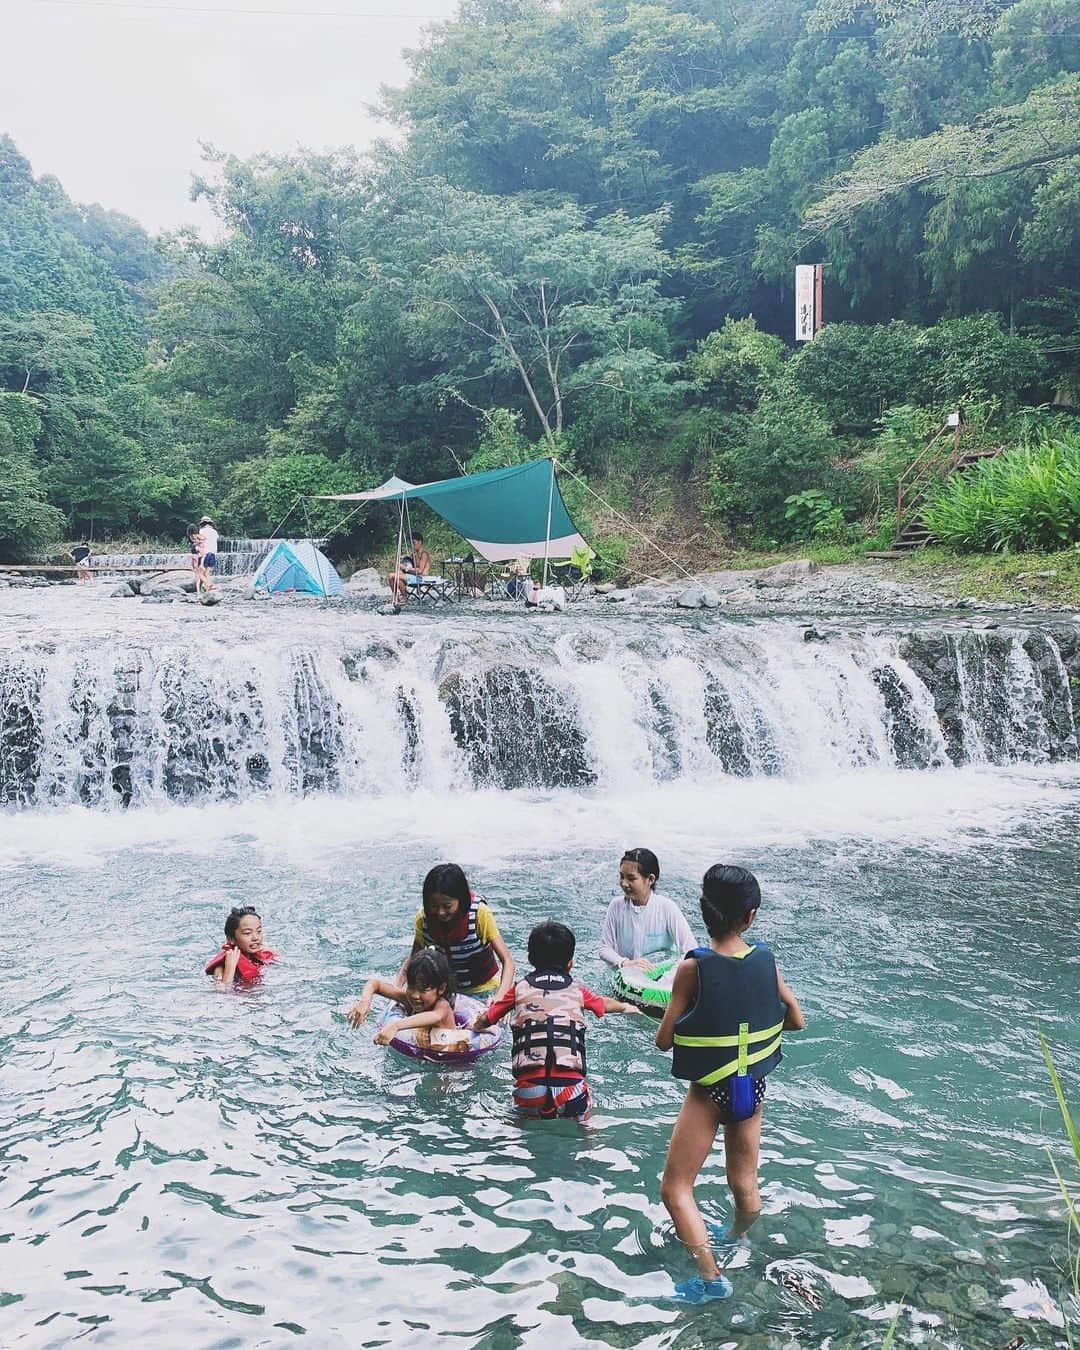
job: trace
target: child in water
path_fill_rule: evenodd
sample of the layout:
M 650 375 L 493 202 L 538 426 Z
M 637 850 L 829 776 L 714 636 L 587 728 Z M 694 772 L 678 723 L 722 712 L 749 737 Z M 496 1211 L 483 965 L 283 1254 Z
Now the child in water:
M 452 969 L 458 993 L 473 997 L 502 996 L 513 986 L 515 963 L 485 902 L 473 893 L 461 867 L 453 863 L 442 863 L 432 868 L 424 879 L 422 891 L 422 907 L 416 916 L 414 942 L 410 955 L 398 973 L 396 982 L 399 987 L 404 983 L 408 961 L 425 947 L 436 947 L 446 955 Z
M 602 1017 L 606 1012 L 639 1013 L 633 1005 L 597 995 L 572 979 L 571 972 L 576 944 L 574 932 L 561 923 L 549 921 L 534 927 L 528 941 L 528 958 L 534 969 L 511 990 L 494 1000 L 473 1022 L 474 1031 L 483 1031 L 509 1013 L 511 1017 L 515 1109 L 520 1115 L 540 1118 L 567 1117 L 584 1120 L 591 1109 L 591 1097 L 586 1078 L 585 1010 Z
M 263 967 L 276 959 L 276 954 L 264 947 L 264 938 L 260 916 L 252 906 L 233 907 L 225 921 L 224 930 L 226 941 L 206 965 L 205 971 L 216 980 L 230 985 L 234 983 L 252 984 L 260 978 Z
M 635 848 L 625 851 L 619 865 L 619 884 L 622 894 L 610 902 L 605 918 L 601 938 L 600 957 L 614 967 L 630 966 L 650 970 L 659 962 L 674 956 L 682 956 L 697 944 L 683 913 L 673 901 L 654 890 L 661 874 L 657 856 L 647 848 Z
M 671 1137 L 660 1191 L 678 1236 L 695 1259 L 700 1275 L 675 1286 L 677 1301 L 695 1303 L 729 1296 L 733 1289 L 716 1262 L 705 1223 L 694 1197 L 694 1183 L 713 1145 L 718 1128 L 723 1124 L 727 1177 L 735 1201 L 735 1217 L 726 1237 L 739 1237 L 757 1218 L 761 1204 L 758 1183 L 758 1163 L 766 1076 L 780 1062 L 782 1031 L 804 1029 L 805 1021 L 800 1005 L 786 984 L 768 947 L 743 940 L 761 905 L 761 892 L 755 876 L 741 868 L 716 864 L 707 871 L 702 883 L 701 912 L 711 940 L 709 946 L 695 949 L 677 968 L 670 1002 L 656 1034 L 656 1045 L 665 1052 L 674 1046 L 673 1075 L 692 1080 Z
M 353 1027 L 361 1025 L 370 1012 L 372 998 L 377 995 L 397 1002 L 409 1014 L 381 1026 L 374 1039 L 376 1044 L 386 1045 L 402 1031 L 413 1029 L 416 1044 L 422 1048 L 456 1048 L 462 1039 L 468 1042 L 468 1033 L 456 1025 L 453 1007 L 455 995 L 453 975 L 445 955 L 440 951 L 431 948 L 419 951 L 410 958 L 405 969 L 405 987 L 377 978 L 368 979 L 358 1000 L 346 1016 Z

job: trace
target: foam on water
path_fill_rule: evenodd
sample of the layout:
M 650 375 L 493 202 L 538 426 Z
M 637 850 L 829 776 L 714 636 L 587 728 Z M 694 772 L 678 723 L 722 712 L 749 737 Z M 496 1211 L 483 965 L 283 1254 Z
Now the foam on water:
M 1080 775 L 1064 648 L 1038 632 L 931 634 L 913 644 L 901 630 L 841 631 L 809 644 L 796 624 L 590 623 L 480 623 L 414 618 L 396 628 L 326 610 L 210 612 L 124 609 L 106 643 L 101 596 L 41 600 L 58 621 L 45 639 L 26 599 L 0 596 L 17 624 L 1 644 L 0 779 L 23 785 L 0 814 L 0 912 L 7 973 L 0 993 L 0 1345 L 65 1346 L 84 1334 L 104 1343 L 427 1346 L 450 1335 L 475 1346 L 874 1346 L 902 1306 L 900 1342 L 965 1350 L 1016 1338 L 1053 1346 L 1067 1308 L 1065 1214 L 1044 1149 L 1064 1155 L 1035 1029 L 1045 1029 L 1067 1083 L 1078 1073 Z M 598 1108 L 591 1128 L 521 1128 L 508 1118 L 508 1056 L 489 1055 L 469 1073 L 434 1073 L 394 1059 L 341 1016 L 367 975 L 393 972 L 409 944 L 422 875 L 438 858 L 456 858 L 492 905 L 510 949 L 521 956 L 532 924 L 554 915 L 579 933 L 576 973 L 598 991 L 608 987 L 596 940 L 622 849 L 646 843 L 661 855 L 664 887 L 692 918 L 702 870 L 719 858 L 751 866 L 765 887 L 759 926 L 809 1015 L 768 1089 L 762 1159 L 764 1214 L 729 1265 L 736 1296 L 706 1309 L 674 1309 L 665 1296 L 690 1271 L 659 1202 L 658 1181 L 682 1094 L 643 1019 L 607 1017 L 589 1024 L 589 1076 Z M 222 991 L 200 974 L 230 904 L 255 902 L 282 960 L 252 992 Z M 722 1223 L 729 1208 L 719 1147 L 704 1166 L 699 1193 L 709 1218 Z

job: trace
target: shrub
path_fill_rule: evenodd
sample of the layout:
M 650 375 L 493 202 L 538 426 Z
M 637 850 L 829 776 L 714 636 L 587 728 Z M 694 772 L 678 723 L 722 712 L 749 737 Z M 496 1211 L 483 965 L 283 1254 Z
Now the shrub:
M 1080 433 L 1074 431 L 1016 447 L 996 458 L 982 461 L 967 472 L 956 473 L 932 490 L 922 513 L 930 530 L 945 543 L 964 551 L 1015 551 L 1060 548 L 1080 538 Z
M 731 421 L 728 442 L 715 452 L 710 487 L 714 512 L 722 495 L 725 504 L 719 511 L 734 519 L 784 529 L 784 501 L 792 494 L 818 485 L 839 449 L 822 409 L 785 381 L 775 391 L 766 395 L 752 413 Z
M 1015 407 L 1023 397 L 1044 389 L 1050 378 L 1050 369 L 1035 339 L 1003 329 L 999 315 L 986 313 L 940 322 L 925 329 L 896 320 L 884 325 L 827 324 L 812 342 L 806 343 L 790 364 L 790 374 L 797 387 L 824 408 L 835 425 L 866 433 L 890 406 L 908 404 L 939 405 L 987 401 L 1006 410 Z
M 811 342 L 806 343 L 790 363 L 791 378 L 798 390 L 824 408 L 833 425 L 869 432 L 886 407 L 911 401 L 920 375 L 919 337 L 923 330 L 898 320 L 885 325 L 829 324 Z
M 734 319 L 728 317 L 722 328 L 708 334 L 687 358 L 687 371 L 693 383 L 711 405 L 727 410 L 744 410 L 752 408 L 763 394 L 774 385 L 779 378 L 787 356 L 787 348 L 779 337 L 758 331 L 754 318 Z
M 812 488 L 788 496 L 785 500 L 784 518 L 789 524 L 794 536 L 799 539 L 807 539 L 813 537 L 826 538 L 839 525 L 843 525 L 843 513 L 822 489 Z

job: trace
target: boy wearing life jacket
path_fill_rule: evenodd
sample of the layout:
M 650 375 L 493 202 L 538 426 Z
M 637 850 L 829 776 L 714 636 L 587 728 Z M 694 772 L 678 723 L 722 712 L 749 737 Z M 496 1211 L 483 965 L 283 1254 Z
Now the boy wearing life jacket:
M 710 946 L 693 949 L 677 967 L 670 1001 L 655 1038 L 659 1050 L 674 1049 L 672 1075 L 691 1081 L 670 1140 L 660 1194 L 672 1218 L 677 1235 L 696 1260 L 700 1275 L 676 1285 L 675 1297 L 679 1302 L 698 1303 L 731 1295 L 732 1286 L 721 1273 L 693 1191 L 697 1176 L 713 1145 L 718 1128 L 723 1125 L 727 1177 L 735 1202 L 735 1218 L 725 1236 L 729 1240 L 744 1233 L 757 1218 L 761 1205 L 757 1174 L 766 1077 L 780 1062 L 783 1030 L 802 1030 L 806 1023 L 800 1006 L 779 972 L 772 952 L 762 944 L 748 944 L 742 937 L 756 916 L 762 897 L 757 879 L 742 868 L 716 864 L 708 870 L 702 882 L 701 912 L 710 937 Z
M 474 894 L 461 867 L 453 863 L 442 863 L 432 868 L 424 879 L 422 891 L 422 907 L 415 919 L 414 943 L 397 976 L 396 983 L 403 986 L 409 959 L 426 947 L 437 947 L 446 955 L 453 971 L 457 992 L 471 997 L 502 996 L 512 987 L 515 971 L 514 961 L 502 938 L 492 913 L 482 898 Z
M 591 1096 L 586 1079 L 585 1010 L 601 1017 L 606 1012 L 638 1013 L 636 1006 L 595 994 L 570 976 L 577 939 L 564 924 L 548 921 L 535 927 L 529 937 L 528 956 L 533 969 L 507 993 L 493 1001 L 473 1023 L 473 1031 L 484 1031 L 509 1013 L 511 1017 L 515 1109 L 523 1116 L 544 1118 L 563 1117 L 585 1119 L 591 1107 Z
M 230 985 L 234 983 L 253 984 L 261 977 L 263 966 L 275 960 L 275 953 L 265 948 L 261 919 L 252 906 L 232 908 L 224 924 L 226 942 L 205 966 L 205 971 L 216 980 Z

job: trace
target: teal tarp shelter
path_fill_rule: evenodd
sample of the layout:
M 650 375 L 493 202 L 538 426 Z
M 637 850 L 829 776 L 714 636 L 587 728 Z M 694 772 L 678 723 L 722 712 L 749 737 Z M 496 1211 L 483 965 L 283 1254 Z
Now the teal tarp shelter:
M 575 550 L 589 548 L 570 517 L 555 478 L 555 459 L 548 458 L 514 466 L 414 486 L 396 477 L 367 492 L 329 496 L 320 499 L 344 501 L 400 501 L 403 509 L 407 500 L 423 500 L 469 542 L 475 552 L 489 562 L 507 561 L 520 556 L 567 558 Z
M 340 595 L 343 589 L 342 582 L 336 570 L 322 552 L 307 540 L 288 541 L 280 540 L 258 569 L 253 580 L 255 590 L 265 590 L 271 594 L 291 591 L 320 595 L 327 597 Z

